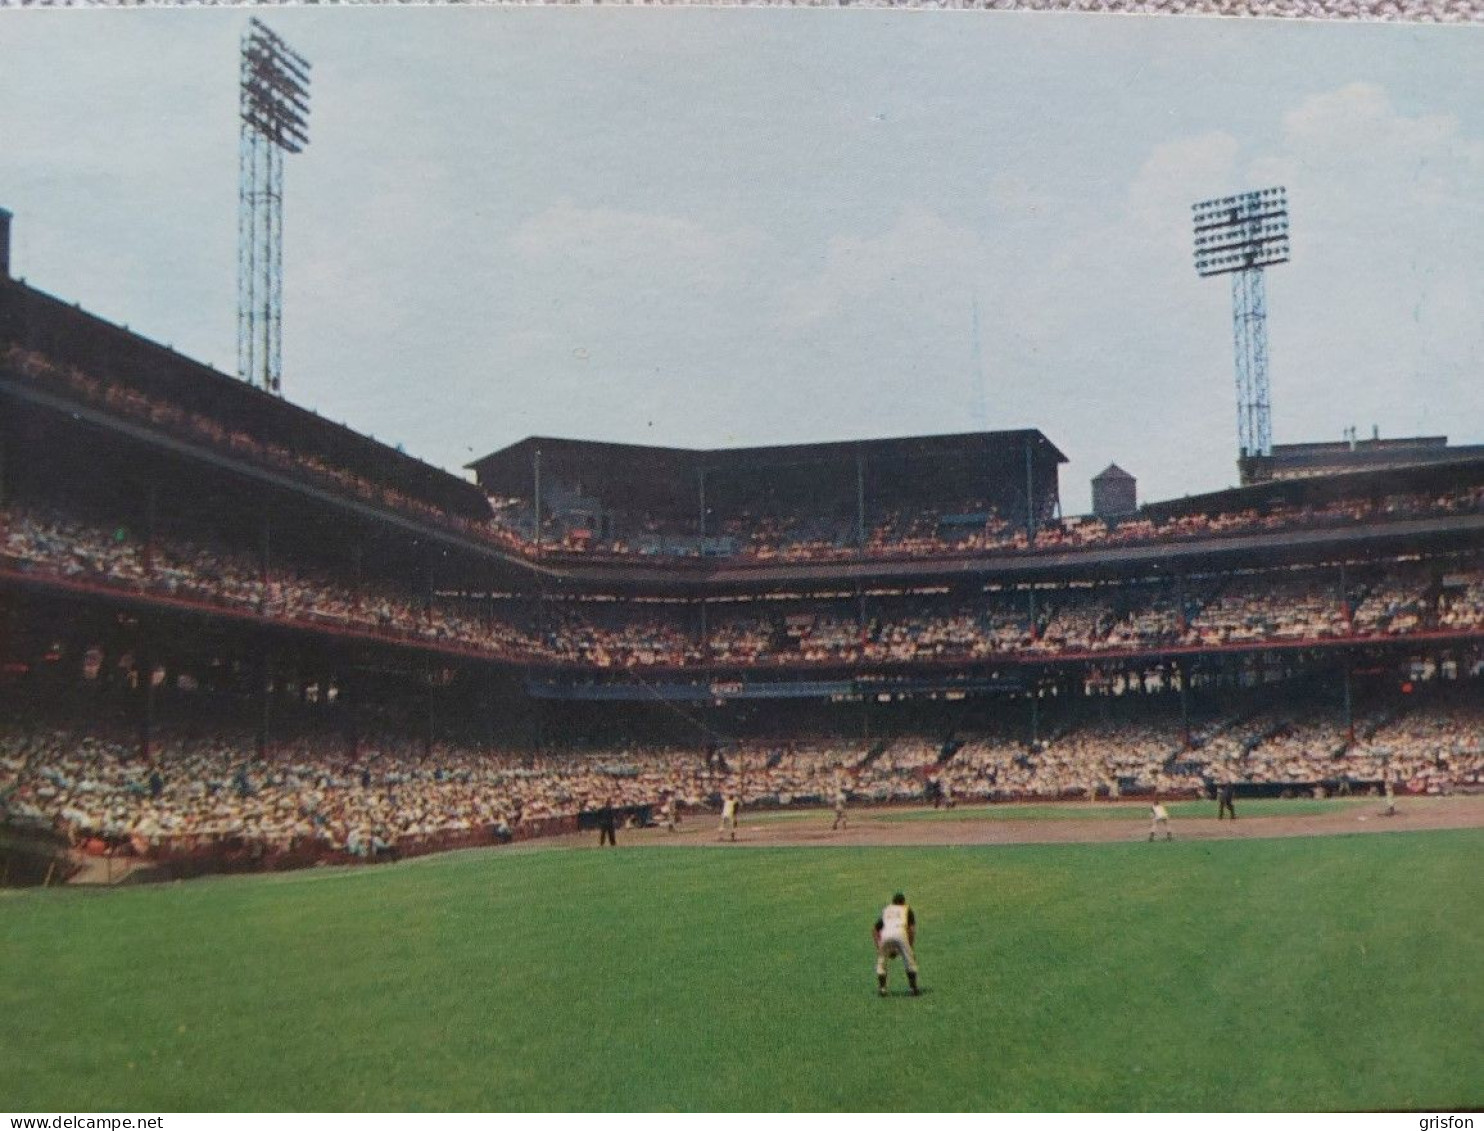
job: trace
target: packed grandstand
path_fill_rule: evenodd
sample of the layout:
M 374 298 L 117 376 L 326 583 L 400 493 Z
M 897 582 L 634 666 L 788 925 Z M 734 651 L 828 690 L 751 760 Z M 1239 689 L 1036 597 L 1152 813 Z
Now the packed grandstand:
M 861 803 L 1199 795 L 1221 782 L 1267 792 L 1395 790 L 1436 794 L 1484 786 L 1484 460 L 1259 485 L 1148 506 L 1120 520 L 1062 516 L 1056 482 L 1061 453 L 1036 430 L 699 453 L 535 438 L 476 462 L 472 484 L 202 366 L 24 285 L 0 277 L 0 821 L 14 833 L 55 837 L 86 849 L 208 868 L 380 857 L 564 832 L 601 807 L 644 819 L 670 798 L 691 813 L 732 792 L 748 807 L 816 804 L 843 789 Z

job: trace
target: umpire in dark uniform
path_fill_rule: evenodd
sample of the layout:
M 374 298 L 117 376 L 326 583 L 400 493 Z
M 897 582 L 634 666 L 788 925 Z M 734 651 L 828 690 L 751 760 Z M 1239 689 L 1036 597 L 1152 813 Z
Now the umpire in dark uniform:
M 600 847 L 606 845 L 616 846 L 616 828 L 617 816 L 614 809 L 612 798 L 609 798 L 597 815 L 600 829 Z

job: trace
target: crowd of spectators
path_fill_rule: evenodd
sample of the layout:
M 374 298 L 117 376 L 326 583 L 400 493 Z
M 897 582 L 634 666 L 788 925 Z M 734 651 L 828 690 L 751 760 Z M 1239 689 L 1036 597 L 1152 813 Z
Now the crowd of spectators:
M 1444 793 L 1460 786 L 1484 786 L 1484 709 L 1475 704 L 1450 704 L 1402 713 L 1363 731 L 1345 753 L 1346 764 L 1357 777 L 1380 777 L 1387 774 L 1413 793 Z
M 713 813 L 724 795 L 739 796 L 744 808 L 826 804 L 842 788 L 856 804 L 1116 798 L 1130 794 L 1197 795 L 1222 782 L 1372 788 L 1389 781 L 1401 793 L 1434 794 L 1484 786 L 1484 704 L 1454 700 L 1381 713 L 1358 722 L 1354 739 L 1333 717 L 1273 710 L 1225 718 L 1196 731 L 1188 748 L 1176 721 L 1155 714 L 1140 721 L 1102 721 L 1068 725 L 1031 745 L 1007 732 L 968 733 L 947 739 L 908 735 L 875 741 L 820 738 L 787 742 L 755 739 L 702 749 L 628 744 L 598 749 L 492 750 L 477 746 L 363 735 L 352 747 L 343 736 L 312 734 L 273 743 L 259 756 L 252 735 L 199 724 L 158 735 L 145 759 L 134 737 L 108 725 L 13 717 L 0 724 L 0 824 L 58 832 L 77 845 L 95 844 L 147 858 L 233 846 L 269 856 L 297 851 L 363 858 L 405 853 L 481 835 L 487 843 L 573 830 L 579 815 L 609 808 L 633 814 L 658 811 L 672 798 L 682 814 Z
M 1435 493 L 1404 492 L 1304 505 L 1276 505 L 1230 512 L 1191 514 L 1158 521 L 1143 516 L 1109 522 L 1095 517 L 1043 518 L 1031 537 L 1022 518 L 1014 521 L 983 501 L 965 501 L 959 507 L 927 507 L 915 512 L 894 511 L 868 518 L 862 541 L 855 518 L 793 514 L 746 514 L 724 520 L 721 536 L 702 540 L 688 522 L 669 524 L 654 515 L 639 519 L 640 534 L 600 538 L 584 525 L 576 537 L 559 513 L 544 520 L 539 549 L 548 554 L 587 557 L 730 557 L 754 563 L 846 561 L 862 557 L 896 559 L 1109 548 L 1298 530 L 1351 526 L 1416 518 L 1478 513 L 1484 509 L 1484 484 Z M 507 545 L 533 555 L 538 549 L 531 506 L 504 500 L 494 511 L 490 527 L 500 532 Z
M 1452 575 L 1442 590 L 1438 622 L 1441 627 L 1451 630 L 1473 630 L 1484 626 L 1484 570 L 1471 570 Z
M 33 576 L 47 576 L 213 606 L 305 625 L 336 628 L 519 659 L 543 654 L 531 635 L 498 618 L 464 615 L 445 605 L 373 583 L 350 584 L 323 574 L 276 564 L 265 574 L 262 564 L 243 552 L 162 537 L 147 543 L 127 529 L 86 522 L 53 510 L 13 506 L 0 509 L 0 563 Z
M 519 794 L 491 786 L 505 782 L 498 759 L 477 760 L 458 752 L 438 748 L 427 762 L 413 752 L 417 744 L 392 740 L 372 744 L 354 759 L 343 754 L 343 742 L 316 741 L 276 744 L 264 759 L 254 759 L 255 743 L 246 735 L 159 739 L 148 762 L 135 757 L 137 744 L 120 735 L 65 728 L 8 726 L 0 734 L 0 792 L 6 819 L 20 825 L 52 825 L 78 844 L 95 837 L 147 857 L 168 849 L 191 849 L 245 842 L 274 853 L 306 846 L 367 856 L 403 843 L 481 828 L 511 827 L 511 819 L 521 816 Z M 544 814 L 554 801 L 545 790 L 531 790 L 527 820 Z
M 167 537 L 147 542 L 128 530 L 50 510 L 13 506 L 0 508 L 0 564 L 25 572 L 217 606 L 275 619 L 436 645 L 500 658 L 606 669 L 969 661 L 997 655 L 1108 655 L 1151 649 L 1402 636 L 1423 631 L 1476 631 L 1484 621 L 1484 567 L 1457 568 L 1440 578 L 1426 561 L 1395 566 L 1374 579 L 1342 592 L 1338 577 L 1311 571 L 1271 571 L 1190 580 L 1177 591 L 1169 586 L 1135 585 L 1048 589 L 986 593 L 974 601 L 932 597 L 884 599 L 863 617 L 857 606 L 795 604 L 782 609 L 735 604 L 713 618 L 703 639 L 692 608 L 628 602 L 548 602 L 542 624 L 488 607 L 412 595 L 386 583 L 350 583 L 325 573 L 278 563 L 267 574 L 251 554 Z

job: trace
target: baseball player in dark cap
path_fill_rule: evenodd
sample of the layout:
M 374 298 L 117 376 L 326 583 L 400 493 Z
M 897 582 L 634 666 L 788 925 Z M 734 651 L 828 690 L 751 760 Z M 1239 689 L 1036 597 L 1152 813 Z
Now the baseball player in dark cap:
M 908 905 L 904 894 L 898 891 L 889 904 L 884 907 L 874 926 L 873 935 L 877 953 L 876 970 L 879 996 L 887 996 L 887 959 L 899 956 L 903 959 L 912 995 L 920 994 L 918 983 L 918 969 L 914 954 L 916 915 Z

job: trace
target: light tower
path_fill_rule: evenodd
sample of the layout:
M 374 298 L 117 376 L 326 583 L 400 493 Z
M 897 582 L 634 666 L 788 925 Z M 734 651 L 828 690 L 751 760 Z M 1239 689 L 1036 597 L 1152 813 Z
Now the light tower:
M 259 20 L 252 18 L 242 38 L 240 82 L 238 281 L 238 376 L 249 383 L 281 395 L 282 219 L 283 153 L 300 153 L 307 145 L 309 63 Z
M 1232 275 L 1233 321 L 1238 411 L 1239 467 L 1243 482 L 1249 482 L 1260 472 L 1257 461 L 1272 454 L 1270 393 L 1269 389 L 1264 268 L 1289 260 L 1289 224 L 1285 189 L 1280 186 L 1193 204 L 1195 265 L 1199 276 Z

